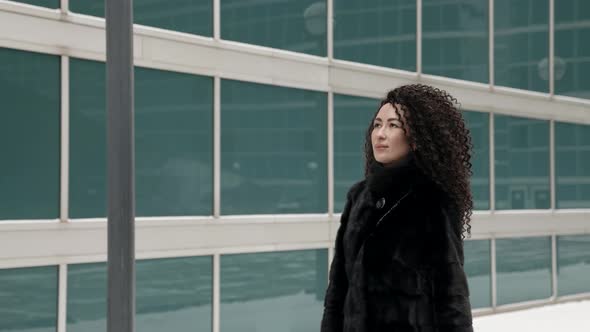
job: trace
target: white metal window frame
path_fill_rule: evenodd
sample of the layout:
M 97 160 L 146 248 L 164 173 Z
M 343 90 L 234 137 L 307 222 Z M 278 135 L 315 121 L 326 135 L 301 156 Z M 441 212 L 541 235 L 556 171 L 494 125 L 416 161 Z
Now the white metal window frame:
M 490 239 L 494 250 L 496 238 L 538 236 L 552 236 L 553 293 L 550 299 L 509 305 L 497 306 L 495 299 L 495 250 L 491 251 L 492 270 L 492 308 L 473 310 L 476 315 L 517 309 L 559 301 L 590 297 L 588 293 L 564 297 L 557 297 L 555 237 L 559 235 L 590 234 L 590 209 L 555 209 L 554 140 L 554 121 L 590 124 L 590 100 L 554 95 L 553 81 L 548 94 L 494 86 L 494 0 L 489 0 L 489 60 L 490 84 L 483 84 L 422 74 L 421 69 L 421 0 L 417 0 L 417 72 L 411 72 L 333 59 L 333 0 L 327 0 L 327 58 L 223 40 L 220 35 L 220 0 L 213 0 L 213 37 L 203 37 L 138 25 L 134 27 L 134 61 L 138 66 L 214 77 L 214 207 L 212 216 L 198 217 L 169 217 L 137 218 L 137 259 L 206 255 L 213 255 L 214 292 L 213 331 L 219 331 L 219 260 L 221 254 L 306 249 L 328 249 L 331 258 L 340 215 L 334 214 L 333 199 L 329 200 L 328 211 L 324 214 L 230 216 L 220 216 L 220 79 L 230 79 L 326 92 L 328 96 L 328 197 L 333 198 L 333 94 L 342 94 L 379 99 L 389 89 L 397 85 L 418 82 L 435 85 L 448 91 L 462 102 L 462 108 L 490 114 L 490 211 L 474 211 L 471 239 Z M 24 220 L 0 222 L 0 268 L 59 265 L 59 332 L 65 332 L 65 304 L 68 264 L 106 261 L 106 218 L 69 220 L 68 215 L 69 158 L 69 57 L 105 61 L 105 38 L 104 19 L 68 12 L 68 0 L 60 0 L 61 8 L 56 10 L 0 0 L 0 47 L 4 47 L 61 56 L 61 167 L 60 218 L 56 220 Z M 551 210 L 495 211 L 493 114 L 502 114 L 550 121 Z M 550 0 L 550 48 L 554 46 L 554 0 Z M 553 63 L 554 51 L 549 51 L 549 63 Z M 554 70 L 550 65 L 550 78 Z

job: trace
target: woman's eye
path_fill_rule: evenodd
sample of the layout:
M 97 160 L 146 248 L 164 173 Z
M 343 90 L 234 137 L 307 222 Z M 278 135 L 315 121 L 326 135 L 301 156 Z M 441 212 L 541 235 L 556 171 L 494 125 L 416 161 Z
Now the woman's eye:
M 381 124 L 377 123 L 374 123 L 373 128 L 379 128 L 377 127 Z
M 392 123 L 391 122 L 390 127 L 398 127 L 398 125 L 394 123 Z

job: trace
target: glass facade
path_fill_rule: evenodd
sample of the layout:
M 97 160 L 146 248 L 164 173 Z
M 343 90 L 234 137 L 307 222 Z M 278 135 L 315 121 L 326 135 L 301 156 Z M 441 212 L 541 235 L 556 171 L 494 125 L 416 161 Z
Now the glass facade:
M 58 278 L 57 267 L 53 266 L 41 267 L 6 269 L 0 269 L 0 331 L 21 332 L 57 332 L 57 310 Z
M 213 0 L 168 0 L 164 1 L 156 0 L 135 0 L 133 3 L 133 15 L 134 23 L 154 27 L 175 31 L 205 36 L 212 36 L 213 26 Z M 92 16 L 105 17 L 105 1 L 69 0 L 69 9 L 74 12 Z
M 588 282 L 590 274 L 590 234 L 585 235 L 557 236 L 557 259 L 558 293 L 559 296 L 590 292 L 590 283 Z
M 582 98 L 590 99 L 590 76 L 582 74 L 590 72 L 590 33 L 590 2 L 585 0 L 561 0 L 555 2 L 555 58 L 554 62 L 555 80 L 555 93 L 565 95 Z
M 379 104 L 379 100 L 374 99 L 334 94 L 334 209 L 336 213 L 342 212 L 346 199 L 346 195 L 351 186 L 364 178 L 364 152 L 365 134 L 374 113 L 378 111 Z
M 327 249 L 311 250 L 259 253 L 227 255 L 221 255 L 221 284 L 220 331 L 225 332 L 239 331 L 244 332 L 270 332 L 285 330 L 296 332 L 312 331 L 319 330 L 328 275 L 328 265 Z
M 221 85 L 221 214 L 230 214 L 317 213 L 327 212 L 327 94 L 318 92 L 228 80 L 222 80 Z
M 492 301 L 491 296 L 492 292 L 491 287 L 491 254 L 490 240 L 466 240 L 464 243 L 464 249 L 465 257 L 464 270 L 468 278 L 468 283 L 470 294 L 470 301 L 472 309 L 492 307 Z
M 212 304 L 212 260 L 210 256 L 192 257 L 140 260 L 136 262 L 136 328 L 138 332 L 185 331 L 211 331 Z M 107 267 L 105 263 L 69 265 L 68 269 L 68 294 L 67 307 L 68 313 L 67 332 L 102 332 L 106 330 L 106 321 Z
M 497 305 L 515 303 L 525 301 L 545 299 L 550 297 L 552 292 L 551 287 L 551 237 L 531 237 L 524 238 L 496 239 L 496 246 L 497 299 Z
M 59 217 L 60 177 L 60 58 L 57 56 L 0 48 L 0 88 L 3 107 L 0 111 L 0 149 L 3 155 L 0 167 L 0 220 L 21 219 L 54 219 Z
M 494 136 L 495 142 L 496 208 L 500 210 L 507 209 L 550 209 L 549 138 L 549 122 L 545 120 L 539 120 L 501 115 L 494 115 Z
M 590 125 L 584 125 L 556 122 L 555 125 L 555 140 L 556 208 L 590 208 Z
M 213 80 L 207 77 L 137 67 L 135 71 L 135 146 L 137 215 L 142 216 L 212 215 L 213 103 Z M 70 217 L 76 218 L 106 217 L 106 154 L 97 152 L 106 150 L 105 69 L 104 63 L 72 59 L 70 69 L 70 128 Z
M 494 0 L 494 10 L 496 14 L 494 18 L 494 42 L 495 84 L 508 87 L 549 93 L 549 0 Z
M 474 205 L 474 209 L 481 210 L 488 210 L 490 207 L 490 158 L 489 113 L 485 113 L 469 111 L 464 111 L 462 114 L 470 133 L 473 146 L 472 157 L 471 161 L 473 174 L 471 180 L 471 187 Z
M 212 217 L 214 201 L 214 136 L 220 133 L 220 206 L 222 215 L 265 215 L 265 220 L 297 222 L 292 214 L 320 214 L 318 224 L 331 219 L 328 215 L 329 173 L 333 173 L 334 213 L 342 212 L 349 187 L 364 177 L 364 136 L 371 117 L 378 108 L 379 100 L 355 95 L 376 96 L 370 79 L 415 82 L 417 45 L 422 45 L 421 67 L 424 74 L 486 84 L 492 69 L 494 86 L 549 93 L 549 0 L 494 0 L 493 68 L 489 68 L 489 0 L 422 0 L 421 40 L 417 40 L 416 0 L 333 0 L 333 41 L 328 40 L 327 0 L 285 0 L 281 2 L 220 0 L 220 39 L 271 48 L 267 53 L 251 50 L 244 53 L 318 67 L 318 83 L 288 75 L 299 66 L 274 68 L 271 77 L 240 70 L 240 62 L 230 69 L 194 66 L 180 60 L 151 57 L 152 38 L 165 40 L 171 47 L 199 45 L 212 51 L 204 56 L 242 52 L 240 48 L 213 40 L 214 0 L 135 0 L 134 17 L 136 24 L 163 29 L 157 36 L 139 38 L 141 66 L 135 68 L 136 215 L 142 217 L 205 216 L 203 224 L 225 222 Z M 0 48 L 0 87 L 2 102 L 0 126 L 0 222 L 2 230 L 33 231 L 48 237 L 71 225 L 57 222 L 63 203 L 72 219 L 106 217 L 106 141 L 105 63 L 73 58 L 69 54 L 100 59 L 100 51 L 74 41 L 71 53 L 65 51 L 72 43 L 40 45 L 20 35 L 6 46 L 56 54 Z M 249 243 L 236 254 L 220 254 L 221 324 L 222 331 L 308 331 L 318 329 L 329 269 L 327 249 L 250 253 L 261 248 Z M 482 91 L 483 103 L 462 112 L 474 143 L 471 186 L 475 210 L 518 210 L 551 208 L 550 120 L 538 120 L 529 108 L 522 118 L 488 100 L 506 94 Z M 137 260 L 137 331 L 210 331 L 212 327 L 213 257 L 209 256 Z M 58 267 L 0 268 L 0 331 L 47 332 L 57 330 Z M 496 240 L 497 305 L 549 298 L 551 294 L 551 243 L 548 231 L 543 237 L 505 238 Z M 590 99 L 590 0 L 559 0 L 555 4 L 555 94 Z M 590 209 L 590 126 L 585 116 L 577 123 L 555 122 L 555 202 L 558 209 Z M 106 325 L 106 265 L 102 263 L 67 264 L 67 331 L 104 332 Z M 558 235 L 557 240 L 558 297 L 589 292 L 590 234 Z M 474 310 L 492 307 L 491 238 L 465 241 L 465 266 Z M 17 15 L 36 21 L 33 27 L 57 27 L 59 0 L 24 0 L 16 2 L 44 7 L 16 9 Z M 585 107 L 579 101 L 543 100 L 516 94 L 516 108 L 530 100 L 544 107 L 555 105 L 555 119 L 577 122 L 577 117 L 560 117 L 572 107 Z M 104 1 L 68 0 L 70 12 L 104 18 Z M 61 110 L 69 111 L 69 141 L 61 143 Z M 89 19 L 76 14 L 68 26 L 86 32 Z M 334 59 L 375 66 L 350 68 L 326 58 L 332 43 Z M 62 68 L 68 72 L 68 101 L 61 105 Z M 333 170 L 328 169 L 328 129 L 333 125 Z M 0 266 L 11 266 L 23 256 L 7 254 L 0 257 Z M 219 133 L 214 127 L 214 96 L 219 96 L 220 124 Z M 57 264 L 51 255 L 28 259 L 41 265 Z M 442 80 L 447 85 L 469 94 L 471 85 Z M 178 228 L 202 224 L 184 218 L 171 220 Z M 328 123 L 328 91 L 333 91 L 333 123 Z M 189 71 L 222 77 L 219 91 L 214 91 L 214 77 L 185 73 Z M 67 159 L 68 179 L 60 179 L 62 153 Z M 353 77 L 368 81 L 367 88 L 342 82 Z M 181 38 L 171 32 L 203 36 L 209 39 Z M 529 220 L 532 211 L 512 211 Z M 64 203 L 59 201 L 62 189 L 69 191 Z M 62 55 L 68 59 L 69 67 L 61 68 Z M 226 252 L 223 243 L 210 249 Z M 405 70 L 403 76 L 385 68 Z M 570 210 L 555 213 L 570 218 Z M 295 52 L 285 57 L 278 49 Z M 38 245 L 54 244 L 54 237 Z M 66 248 L 65 256 L 78 248 Z M 234 53 L 221 61 L 234 60 Z M 549 118 L 543 109 L 538 116 Z M 161 251 L 148 253 L 159 258 Z M 489 161 L 492 148 L 496 159 Z
M 333 22 L 334 36 L 333 48 L 335 58 L 345 60 L 410 71 L 416 71 L 416 2 L 405 0 L 390 0 L 386 1 L 374 0 L 362 1 L 334 0 L 334 18 Z
M 327 52 L 327 46 L 326 33 L 327 29 L 326 14 L 326 0 L 284 0 L 279 2 L 259 1 L 221 0 L 221 38 L 223 39 L 235 41 L 320 56 L 325 56 Z
M 16 2 L 33 5 L 38 6 L 45 7 L 53 9 L 60 8 L 60 0 L 10 0 Z
M 423 24 L 422 39 L 423 53 L 422 57 L 424 73 L 484 83 L 489 82 L 489 46 L 488 21 L 489 11 L 488 0 L 454 1 L 423 0 L 422 17 Z

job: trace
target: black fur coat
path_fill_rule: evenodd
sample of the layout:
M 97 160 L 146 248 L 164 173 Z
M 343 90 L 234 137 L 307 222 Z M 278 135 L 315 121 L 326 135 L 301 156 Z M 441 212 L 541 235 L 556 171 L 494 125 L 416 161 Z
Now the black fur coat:
M 416 167 L 414 158 L 412 154 L 391 167 L 374 166 L 371 176 L 352 186 L 348 193 L 335 244 L 335 253 L 331 266 L 320 332 L 363 332 L 367 331 L 414 332 L 473 332 L 468 286 L 463 266 L 463 242 L 445 208 L 442 191 Z

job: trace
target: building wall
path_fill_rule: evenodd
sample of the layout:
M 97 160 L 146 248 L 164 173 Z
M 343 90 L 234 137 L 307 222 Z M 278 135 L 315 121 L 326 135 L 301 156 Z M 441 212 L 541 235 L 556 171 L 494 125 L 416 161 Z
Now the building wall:
M 590 296 L 590 79 L 583 74 L 590 68 L 590 4 L 584 0 L 452 0 L 326 1 L 136 0 L 134 4 L 136 190 L 137 330 L 277 331 L 287 326 L 294 331 L 318 330 L 333 243 L 347 189 L 362 176 L 363 133 L 384 92 L 398 85 L 420 81 L 447 90 L 459 100 L 474 143 L 472 188 L 475 202 L 472 235 L 465 243 L 466 267 L 475 315 Z M 104 2 L 81 0 L 0 2 L 0 146 L 5 155 L 0 164 L 0 331 L 105 331 L 106 322 L 106 135 Z

